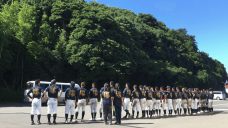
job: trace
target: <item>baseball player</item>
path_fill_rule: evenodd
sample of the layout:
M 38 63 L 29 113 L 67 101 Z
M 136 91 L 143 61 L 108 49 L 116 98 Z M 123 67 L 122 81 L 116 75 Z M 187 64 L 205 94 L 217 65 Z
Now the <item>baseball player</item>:
M 92 89 L 91 87 L 89 94 L 90 99 L 89 103 L 90 101 L 91 112 L 92 120 L 95 121 L 96 120 L 97 108 L 97 104 L 99 93 L 96 87 L 96 83 L 92 83 Z
M 161 116 L 161 93 L 158 88 L 159 87 L 155 87 L 155 91 L 156 95 L 155 100 L 156 98 L 156 107 L 155 105 L 156 116 Z
M 210 90 L 208 94 L 208 110 L 209 112 L 213 112 L 213 99 L 214 95 L 211 90 Z
M 152 98 L 153 100 L 153 96 L 152 92 L 149 87 L 146 87 L 146 98 L 148 110 L 149 112 L 149 116 L 146 117 L 152 118 L 153 102 Z
M 115 109 L 115 114 L 116 120 L 115 124 L 118 125 L 122 124 L 121 123 L 121 113 L 123 101 L 122 100 L 122 93 L 120 89 L 119 88 L 119 83 L 116 83 L 115 86 L 115 90 L 113 95 L 114 99 L 113 102 Z
M 100 115 L 100 120 L 102 120 L 102 116 L 103 108 L 103 98 L 102 94 L 104 90 L 104 88 L 103 86 L 100 90 L 100 107 L 99 111 Z
M 137 88 L 137 85 L 134 85 L 133 88 L 132 95 L 131 93 L 132 101 L 132 118 L 134 118 L 134 114 L 136 110 L 137 111 L 137 115 L 136 118 L 139 118 L 140 105 L 139 98 L 139 94 L 140 96 L 139 92 L 140 93 Z
M 129 106 L 130 108 L 131 95 L 131 91 L 129 87 L 129 85 L 130 84 L 126 83 L 125 88 L 123 92 L 124 102 L 124 107 L 123 107 L 126 113 L 126 115 L 122 118 L 127 118 L 128 115 L 128 119 L 130 117 Z
M 192 109 L 192 113 L 195 115 L 197 113 L 198 109 L 199 99 L 199 95 L 197 89 L 194 89 L 193 94 L 192 92 L 193 96 Z
M 145 118 L 146 110 L 146 102 L 147 104 L 146 99 L 146 92 L 141 84 L 139 87 L 140 91 L 139 95 L 140 93 L 139 97 L 140 95 L 139 99 L 142 112 L 142 117 L 140 118 Z
M 188 114 L 187 113 L 188 103 L 187 99 L 188 101 L 188 96 L 186 90 L 186 88 L 182 88 L 182 107 L 184 111 L 184 115 Z
M 172 95 L 172 101 L 173 105 L 174 115 L 178 114 L 177 113 L 177 95 L 175 87 L 172 87 L 172 93 L 171 91 Z
M 50 125 L 51 123 L 50 118 L 51 120 L 51 114 L 53 114 L 53 124 L 56 124 L 57 111 L 58 99 L 58 92 L 59 94 L 59 91 L 61 96 L 61 92 L 59 87 L 57 86 L 56 85 L 56 81 L 54 78 L 52 81 L 51 79 L 51 83 L 50 86 L 46 88 L 45 92 L 44 92 L 45 94 L 48 93 L 47 111 L 48 124 Z
M 163 93 L 162 98 L 162 104 L 163 112 L 164 116 L 167 116 L 167 113 L 166 113 L 168 109 L 168 104 L 167 93 Z
M 188 99 L 187 100 L 187 104 L 188 114 L 191 115 L 192 113 L 192 100 L 193 96 L 192 93 L 192 89 L 189 88 L 187 91 L 187 95 Z
M 156 112 L 156 93 L 153 87 L 150 88 L 150 89 L 152 93 L 152 107 L 153 105 L 152 113 L 152 117 L 155 117 L 156 115 L 155 110 Z
M 114 99 L 112 94 L 111 91 L 110 87 L 109 87 L 108 83 L 105 83 L 104 85 L 104 89 L 102 93 L 103 101 L 103 105 L 104 121 L 107 126 L 109 124 L 110 126 L 112 123 L 112 106 L 113 102 L 112 104 L 113 99 Z M 109 123 L 108 124 L 108 119 L 109 119 Z
M 176 87 L 177 98 L 176 102 L 177 100 L 177 111 L 178 115 L 181 115 L 182 109 L 182 105 L 181 107 L 182 101 L 182 94 L 179 88 L 180 87 Z
M 40 85 L 40 81 L 38 80 L 35 81 L 35 86 L 30 89 L 27 94 L 28 97 L 32 99 L 31 107 L 32 105 L 31 112 L 31 125 L 32 125 L 36 124 L 34 122 L 34 114 L 37 114 L 37 119 L 38 117 L 37 123 L 40 124 L 42 123 L 40 122 L 41 116 L 41 99 L 43 90 L 41 89 Z M 32 92 L 32 96 L 30 95 Z
M 173 108 L 173 102 L 172 104 L 173 98 L 172 93 L 170 87 L 171 86 L 167 86 L 167 88 L 166 92 L 168 105 L 166 106 L 168 106 L 169 116 L 173 115 L 172 114 Z
M 65 123 L 68 123 L 68 114 L 72 116 L 70 118 L 70 122 L 71 124 L 74 116 L 75 111 L 75 107 L 77 104 L 78 99 L 77 98 L 77 89 L 75 87 L 75 82 L 73 81 L 71 81 L 70 85 L 71 85 L 70 87 L 66 89 L 65 94 Z
M 86 103 L 88 98 L 88 94 L 86 89 L 85 88 L 85 82 L 81 82 L 81 88 L 79 89 L 78 96 L 78 101 L 75 115 L 75 119 L 77 120 L 80 109 L 82 111 L 81 122 L 85 121 L 84 120 L 85 110 Z

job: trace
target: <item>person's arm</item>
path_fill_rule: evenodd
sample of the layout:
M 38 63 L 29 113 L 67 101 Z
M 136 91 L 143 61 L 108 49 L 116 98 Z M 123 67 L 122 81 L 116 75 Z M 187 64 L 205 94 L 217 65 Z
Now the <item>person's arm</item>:
M 44 90 L 43 95 L 43 96 L 47 96 L 46 93 L 47 93 L 49 88 L 48 87 Z
M 67 96 L 69 89 L 66 89 L 65 94 L 65 101 L 67 101 Z
M 31 99 L 32 99 L 34 98 L 30 96 L 30 95 L 32 91 L 32 89 L 30 89 L 27 94 L 27 96 Z
M 60 92 L 60 93 L 57 98 L 61 97 L 62 93 L 62 89 L 60 88 L 58 88 L 58 92 Z

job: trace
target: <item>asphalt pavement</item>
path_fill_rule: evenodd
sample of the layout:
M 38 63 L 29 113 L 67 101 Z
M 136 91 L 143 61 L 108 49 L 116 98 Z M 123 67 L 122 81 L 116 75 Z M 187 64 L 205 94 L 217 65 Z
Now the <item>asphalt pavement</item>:
M 123 120 L 121 125 L 105 125 L 103 121 L 99 120 L 95 121 L 95 122 L 90 120 L 91 117 L 90 112 L 90 107 L 86 106 L 85 122 L 79 122 L 75 124 L 64 124 L 64 106 L 58 106 L 58 116 L 56 125 L 48 125 L 47 122 L 46 111 L 47 113 L 47 107 L 45 106 L 42 107 L 42 115 L 41 119 L 42 125 L 36 125 L 30 126 L 30 112 L 31 108 L 29 105 L 19 104 L 0 104 L 0 127 L 3 128 L 33 128 L 31 127 L 38 128 L 44 127 L 47 128 L 53 128 L 51 127 L 60 128 L 74 127 L 85 128 L 115 128 L 119 127 L 126 128 L 227 128 L 228 118 L 228 100 L 220 100 L 218 101 L 214 101 L 214 113 L 207 113 L 194 116 L 175 116 L 166 118 L 152 119 L 133 119 Z M 123 112 L 122 116 L 125 113 Z M 80 115 L 79 118 L 80 120 Z

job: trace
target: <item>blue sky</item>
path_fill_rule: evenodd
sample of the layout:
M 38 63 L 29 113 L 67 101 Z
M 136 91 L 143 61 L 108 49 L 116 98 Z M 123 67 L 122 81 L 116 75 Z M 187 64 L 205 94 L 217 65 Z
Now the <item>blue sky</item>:
M 175 29 L 182 28 L 186 28 L 189 34 L 195 36 L 198 46 L 199 50 L 208 53 L 210 57 L 218 60 L 223 63 L 228 71 L 228 0 L 95 0 L 99 3 L 104 4 L 108 6 L 116 7 L 130 10 L 136 13 L 144 13 L 151 14 L 160 21 L 164 23 L 170 28 Z M 86 1 L 92 1 L 88 0 Z

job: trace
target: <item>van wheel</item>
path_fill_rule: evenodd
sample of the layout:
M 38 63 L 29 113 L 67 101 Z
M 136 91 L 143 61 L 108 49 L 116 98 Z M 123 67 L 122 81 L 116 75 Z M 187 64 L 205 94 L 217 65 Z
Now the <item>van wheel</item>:
M 219 96 L 218 98 L 217 96 L 216 100 L 220 100 Z

